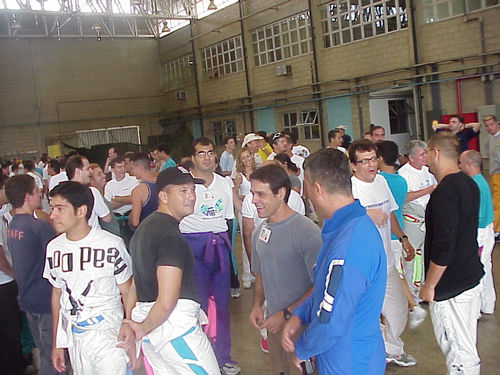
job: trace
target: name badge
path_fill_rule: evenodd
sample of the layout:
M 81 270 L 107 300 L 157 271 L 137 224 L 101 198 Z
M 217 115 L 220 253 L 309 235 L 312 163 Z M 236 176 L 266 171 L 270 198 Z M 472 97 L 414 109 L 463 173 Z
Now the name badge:
M 203 200 L 213 200 L 215 199 L 215 195 L 212 192 L 208 191 L 207 192 L 203 192 L 203 196 L 202 194 Z
M 271 230 L 268 229 L 264 227 L 262 227 L 259 235 L 259 239 L 264 242 L 267 243 L 268 243 L 271 234 Z

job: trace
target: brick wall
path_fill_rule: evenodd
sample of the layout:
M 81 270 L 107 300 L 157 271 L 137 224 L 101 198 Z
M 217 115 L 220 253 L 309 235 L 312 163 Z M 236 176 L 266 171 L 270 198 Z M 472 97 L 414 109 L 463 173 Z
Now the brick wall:
M 0 85 L 2 89 L 2 99 L 0 103 L 0 124 L 3 128 L 0 140 L 0 148 L 3 153 L 23 149 L 34 149 L 40 153 L 45 152 L 45 146 L 58 139 L 73 140 L 75 130 L 140 124 L 144 140 L 150 133 L 157 134 L 161 131 L 156 123 L 162 109 L 161 91 L 162 75 L 157 42 L 153 40 L 104 40 L 99 43 L 94 40 L 21 40 L 0 40 Z

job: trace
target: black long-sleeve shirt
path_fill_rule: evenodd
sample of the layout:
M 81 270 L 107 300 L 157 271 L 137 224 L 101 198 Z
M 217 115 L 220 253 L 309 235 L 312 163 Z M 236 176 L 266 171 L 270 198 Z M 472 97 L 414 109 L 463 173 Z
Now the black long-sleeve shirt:
M 440 301 L 452 298 L 476 286 L 479 282 L 484 273 L 478 253 L 477 235 L 479 204 L 479 191 L 477 186 L 471 178 L 462 172 L 458 172 L 447 176 L 441 181 L 433 192 L 427 206 L 425 218 L 426 222 L 426 232 L 424 253 L 425 269 L 427 274 L 429 269 L 430 261 L 438 265 L 447 267 L 435 289 L 435 300 Z

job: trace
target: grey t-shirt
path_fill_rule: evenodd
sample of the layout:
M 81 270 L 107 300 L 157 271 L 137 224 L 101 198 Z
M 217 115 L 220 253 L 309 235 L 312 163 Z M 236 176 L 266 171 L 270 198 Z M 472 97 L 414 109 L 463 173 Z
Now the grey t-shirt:
M 265 221 L 254 230 L 252 237 L 252 270 L 262 275 L 265 297 L 267 301 L 267 311 L 270 315 L 287 307 L 298 299 L 313 286 L 312 281 L 312 272 L 321 243 L 321 237 L 320 228 L 305 216 L 294 213 L 291 217 L 278 223 L 269 223 Z M 258 237 L 263 227 L 271 231 L 267 243 Z
M 496 174 L 500 174 L 500 132 L 494 135 L 489 137 L 488 142 L 489 163 L 490 171 L 490 175 Z

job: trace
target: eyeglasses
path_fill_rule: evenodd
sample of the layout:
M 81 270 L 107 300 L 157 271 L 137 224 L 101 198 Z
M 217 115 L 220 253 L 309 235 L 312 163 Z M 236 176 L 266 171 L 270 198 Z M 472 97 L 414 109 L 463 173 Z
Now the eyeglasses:
M 361 160 L 356 161 L 356 163 L 359 163 L 363 165 L 367 165 L 371 162 L 375 163 L 376 162 L 380 159 L 376 156 L 374 156 L 370 158 L 365 158 Z
M 209 150 L 211 151 L 200 151 L 194 154 L 200 158 L 204 158 L 208 156 L 209 157 L 213 157 L 215 154 L 214 150 Z

